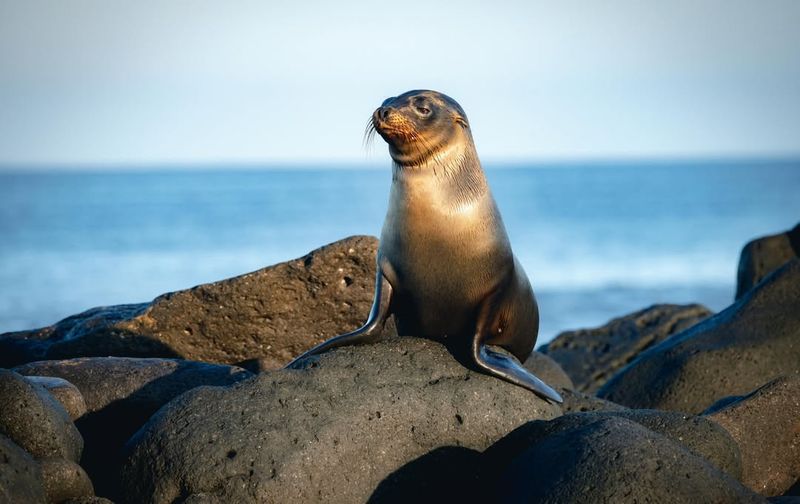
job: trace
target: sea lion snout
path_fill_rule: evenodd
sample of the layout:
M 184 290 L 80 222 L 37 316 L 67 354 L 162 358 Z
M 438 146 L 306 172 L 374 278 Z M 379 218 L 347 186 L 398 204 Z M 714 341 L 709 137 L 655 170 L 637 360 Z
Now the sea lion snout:
M 374 117 L 383 121 L 387 120 L 391 109 L 391 107 L 385 106 L 381 106 L 373 113 Z

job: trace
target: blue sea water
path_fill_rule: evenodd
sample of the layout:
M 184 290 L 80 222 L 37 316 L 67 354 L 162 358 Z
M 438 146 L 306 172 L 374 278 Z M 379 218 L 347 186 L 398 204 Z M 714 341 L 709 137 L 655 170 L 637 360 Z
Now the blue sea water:
M 241 274 L 270 264 L 300 256 L 321 245 L 354 234 L 380 234 L 391 177 L 389 168 L 303 167 L 252 169 L 220 166 L 213 169 L 94 171 L 0 171 L 0 332 L 43 326 L 93 306 L 146 301 L 162 293 Z M 739 250 L 751 238 L 786 230 L 800 221 L 800 160 L 630 163 L 487 166 L 487 173 L 515 251 L 530 276 L 540 303 L 542 322 L 539 343 L 546 342 L 562 330 L 601 325 L 609 319 L 657 303 L 702 303 L 717 311 L 733 300 Z

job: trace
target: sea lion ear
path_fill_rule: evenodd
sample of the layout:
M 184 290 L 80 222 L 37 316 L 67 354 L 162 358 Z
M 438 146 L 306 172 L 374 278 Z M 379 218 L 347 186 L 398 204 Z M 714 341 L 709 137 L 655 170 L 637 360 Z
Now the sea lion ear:
M 467 120 L 466 117 L 464 117 L 460 115 L 455 115 L 454 119 L 456 123 L 462 125 L 465 129 L 469 129 L 469 125 Z

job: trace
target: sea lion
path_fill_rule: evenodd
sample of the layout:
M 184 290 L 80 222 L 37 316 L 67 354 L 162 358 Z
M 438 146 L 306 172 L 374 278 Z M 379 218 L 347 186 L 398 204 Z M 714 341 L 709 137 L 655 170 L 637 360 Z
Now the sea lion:
M 441 341 L 449 346 L 463 347 L 469 360 L 480 370 L 526 388 L 552 401 L 562 402 L 560 395 L 519 363 L 530 355 L 537 337 L 539 321 L 537 302 L 525 272 L 514 256 L 499 212 L 488 185 L 475 148 L 466 114 L 456 101 L 441 93 L 427 90 L 414 90 L 386 100 L 371 116 L 369 136 L 374 130 L 388 143 L 393 165 L 393 176 L 388 209 L 379 244 L 375 298 L 367 321 L 361 328 L 325 341 L 294 359 L 287 367 L 308 356 L 340 346 L 369 343 L 377 339 L 388 316 L 394 314 L 398 334 L 419 336 Z M 489 345 L 502 347 L 507 353 L 491 349 Z

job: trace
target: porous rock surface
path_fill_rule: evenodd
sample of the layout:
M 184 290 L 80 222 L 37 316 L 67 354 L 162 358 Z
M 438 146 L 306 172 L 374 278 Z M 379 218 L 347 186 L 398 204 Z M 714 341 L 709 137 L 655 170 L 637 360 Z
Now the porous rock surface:
M 574 383 L 577 391 L 593 394 L 609 380 L 612 376 L 645 350 L 710 316 L 712 312 L 707 308 L 698 304 L 682 305 L 659 304 L 612 320 L 601 327 L 564 332 L 538 350 L 557 361 Z
M 110 500 L 102 497 L 96 496 L 91 496 L 89 497 L 73 498 L 65 501 L 61 504 L 115 504 Z
M 40 461 L 43 483 L 48 502 L 60 503 L 66 500 L 94 496 L 94 489 L 92 483 L 83 468 L 76 463 L 62 458 L 49 458 Z
M 44 504 L 46 500 L 40 467 L 33 457 L 7 437 L 0 433 L 0 503 L 17 503 Z
M 741 251 L 738 268 L 736 298 L 737 300 L 761 281 L 769 274 L 791 260 L 800 256 L 800 223 L 792 229 L 779 234 L 761 237 L 748 242 Z
M 354 236 L 322 247 L 301 258 L 271 266 L 248 274 L 163 295 L 148 303 L 95 308 L 68 318 L 46 328 L 0 334 L 0 366 L 8 367 L 36 360 L 91 356 L 170 357 L 229 364 L 259 358 L 277 368 L 311 346 L 332 336 L 355 329 L 365 321 L 371 306 L 375 281 L 377 238 L 365 236 Z
M 590 422 L 573 422 L 569 419 L 552 421 L 551 432 L 520 453 L 504 470 L 495 487 L 494 502 L 521 503 L 563 503 L 568 502 L 621 503 L 651 502 L 658 503 L 751 503 L 766 502 L 764 498 L 752 492 L 726 473 L 684 447 L 630 419 L 609 415 Z
M 528 420 L 555 418 L 561 409 L 522 388 L 464 368 L 440 343 L 404 336 L 365 346 L 342 348 L 304 360 L 304 369 L 270 372 L 227 388 L 204 387 L 190 391 L 163 408 L 129 441 L 123 473 L 124 494 L 128 502 L 163 503 L 180 499 L 197 502 L 366 502 L 380 485 L 414 467 L 418 459 L 437 454 L 475 454 Z M 417 485 L 435 484 L 443 467 L 437 463 L 438 471 L 412 471 Z
M 77 420 L 76 424 L 84 436 L 86 444 L 82 463 L 95 482 L 99 493 L 114 495 L 116 491 L 116 474 L 119 464 L 119 451 L 131 435 L 148 420 L 150 416 L 162 406 L 182 393 L 202 385 L 229 385 L 251 377 L 252 373 L 234 366 L 211 364 L 174 359 L 107 357 L 93 357 L 62 360 L 32 362 L 18 367 L 15 370 L 24 375 L 56 377 L 67 380 L 80 390 L 85 401 L 87 413 Z
M 86 413 L 86 405 L 83 397 L 79 389 L 74 385 L 65 379 L 51 376 L 25 376 L 30 381 L 38 384 L 43 387 L 57 400 L 61 403 L 73 421 L 82 416 Z
M 604 411 L 617 411 L 630 409 L 624 406 L 580 392 L 572 390 L 562 390 L 561 395 L 563 399 L 562 410 L 564 414 L 581 412 Z
M 609 418 L 620 418 L 634 422 L 671 440 L 735 478 L 740 478 L 742 471 L 742 467 L 738 444 L 727 431 L 714 422 L 704 417 L 666 411 L 624 409 L 566 414 L 552 421 L 533 421 L 520 427 L 488 449 L 485 455 L 490 467 L 503 467 L 503 462 L 514 458 L 531 446 L 556 433 L 576 429 Z
M 599 397 L 633 408 L 650 408 L 699 413 L 721 398 L 733 395 L 743 395 L 777 377 L 797 375 L 800 369 L 800 259 L 795 259 L 774 272 L 738 301 L 723 311 L 644 352 L 633 362 L 613 377 L 598 393 Z
M 737 442 L 741 452 L 743 471 L 741 482 L 762 495 L 773 496 L 781 495 L 800 480 L 800 376 L 779 378 L 717 410 L 708 412 L 707 417 L 725 428 Z
M 83 449 L 83 440 L 63 406 L 40 385 L 32 382 L 14 371 L 0 368 L 0 432 L 37 459 L 52 457 L 61 457 L 78 463 Z

